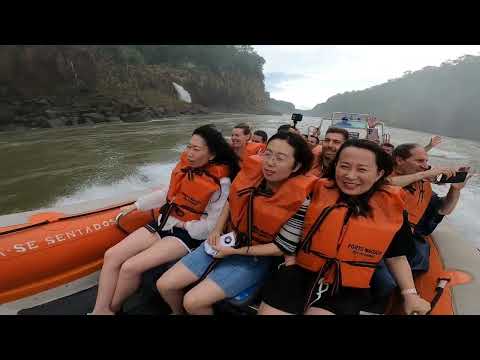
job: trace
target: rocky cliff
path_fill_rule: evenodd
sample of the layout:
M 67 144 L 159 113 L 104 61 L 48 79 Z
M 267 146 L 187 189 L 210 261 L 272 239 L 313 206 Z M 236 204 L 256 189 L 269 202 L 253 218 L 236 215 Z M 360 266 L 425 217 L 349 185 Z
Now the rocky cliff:
M 234 69 L 227 71 L 213 71 L 190 64 L 179 66 L 163 64 L 120 63 L 98 51 L 98 47 L 90 45 L 5 45 L 0 47 L 0 130 L 15 129 L 21 127 L 51 127 L 76 125 L 115 121 L 142 121 L 161 117 L 218 111 L 262 113 L 268 112 L 266 107 L 268 96 L 264 89 L 263 75 L 245 74 Z M 179 101 L 173 82 L 179 84 L 191 94 L 192 104 Z

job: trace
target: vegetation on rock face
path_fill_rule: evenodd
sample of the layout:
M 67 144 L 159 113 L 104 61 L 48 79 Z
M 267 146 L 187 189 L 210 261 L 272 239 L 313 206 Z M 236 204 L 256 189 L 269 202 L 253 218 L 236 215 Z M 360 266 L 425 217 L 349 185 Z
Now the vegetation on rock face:
M 257 54 L 251 46 L 245 45 L 232 46 L 228 45 L 6 45 L 0 47 L 0 102 L 3 107 L 0 111 L 0 129 L 14 129 L 18 127 L 50 127 L 108 121 L 117 119 L 142 121 L 157 117 L 203 112 L 213 110 L 266 113 L 267 94 L 265 90 L 263 72 L 264 59 Z M 187 104 L 178 100 L 173 82 L 182 85 L 191 95 L 193 104 Z M 74 104 L 83 103 L 81 111 Z
M 198 67 L 216 72 L 238 71 L 247 75 L 256 75 L 263 80 L 263 67 L 265 60 L 255 52 L 252 46 L 246 45 L 240 45 L 236 46 L 230 45 L 116 45 L 114 46 L 101 46 L 97 47 L 97 51 L 104 56 L 108 54 L 119 63 L 142 64 L 154 65 L 165 64 L 176 66 L 181 66 L 193 68 Z
M 480 139 L 480 56 L 466 55 L 455 60 L 442 63 L 439 67 L 429 66 L 414 72 L 407 72 L 400 78 L 390 80 L 386 83 L 360 91 L 353 91 L 335 95 L 323 103 L 316 106 L 306 114 L 317 116 L 327 113 L 337 111 L 372 113 L 389 125 L 451 136 Z

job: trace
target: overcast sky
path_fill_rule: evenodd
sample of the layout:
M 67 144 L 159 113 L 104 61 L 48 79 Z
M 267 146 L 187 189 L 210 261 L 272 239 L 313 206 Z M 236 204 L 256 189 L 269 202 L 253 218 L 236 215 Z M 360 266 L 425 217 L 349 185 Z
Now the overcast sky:
M 295 104 L 298 109 L 311 109 L 317 104 L 324 102 L 330 97 L 336 94 L 354 90 L 361 90 L 402 76 L 405 71 L 415 71 L 427 66 L 439 66 L 442 62 L 455 59 L 465 54 L 480 55 L 480 45 L 321 45 L 255 45 L 256 52 L 266 60 L 264 69 L 266 88 L 272 98 L 291 102 Z

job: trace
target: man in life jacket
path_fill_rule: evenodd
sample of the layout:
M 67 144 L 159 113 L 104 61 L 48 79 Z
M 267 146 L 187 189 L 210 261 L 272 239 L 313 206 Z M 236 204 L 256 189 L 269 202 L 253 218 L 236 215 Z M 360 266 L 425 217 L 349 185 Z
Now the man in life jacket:
M 320 142 L 318 136 L 311 134 L 309 134 L 306 138 L 307 141 L 309 145 L 312 150 L 318 146 Z
M 318 177 L 322 177 L 328 166 L 335 157 L 338 151 L 344 142 L 349 139 L 349 134 L 347 130 L 339 128 L 330 127 L 325 134 L 325 138 L 321 147 L 320 152 L 314 148 L 312 151 L 314 154 L 314 162 L 309 174 L 314 175 Z
M 251 129 L 246 123 L 242 123 L 235 126 L 232 131 L 231 140 L 231 146 L 234 151 L 240 159 L 240 165 L 242 165 L 243 159 L 248 156 L 259 154 L 263 152 L 265 148 L 265 144 L 250 142 L 251 136 Z
M 461 191 L 467 182 L 451 184 L 447 196 L 439 197 L 432 189 L 431 184 L 438 176 L 443 174 L 449 177 L 454 175 L 457 169 L 443 167 L 433 168 L 428 165 L 428 157 L 426 149 L 418 144 L 408 143 L 397 146 L 393 152 L 394 170 L 390 179 L 390 184 L 402 187 L 405 191 L 406 197 L 406 206 L 409 222 L 412 228 L 415 242 L 415 254 L 408 259 L 413 271 L 428 271 L 430 247 L 424 237 L 430 235 L 445 216 L 451 214 L 457 205 Z M 395 288 L 396 284 L 385 267 L 381 265 L 375 274 L 373 283 L 377 293 L 381 296 L 386 296 Z M 463 169 L 468 171 L 468 167 Z

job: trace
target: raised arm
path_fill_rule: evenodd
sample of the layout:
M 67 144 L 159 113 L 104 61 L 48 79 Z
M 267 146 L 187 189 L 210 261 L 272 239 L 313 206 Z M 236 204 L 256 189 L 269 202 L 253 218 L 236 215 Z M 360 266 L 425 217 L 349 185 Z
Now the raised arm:
M 430 151 L 433 147 L 435 147 L 441 143 L 442 141 L 442 139 L 439 135 L 431 137 L 429 144 L 427 144 L 424 148 L 426 152 Z
M 474 174 L 469 174 L 463 183 L 451 184 L 450 188 L 446 196 L 442 198 L 442 205 L 439 210 L 439 215 L 448 215 L 452 213 L 456 206 L 459 200 L 461 191 L 465 186 L 467 182 Z M 469 167 L 465 167 L 458 170 L 465 171 L 469 171 L 470 169 Z
M 421 180 L 435 177 L 441 174 L 444 174 L 449 177 L 455 175 L 455 168 L 447 168 L 441 167 L 443 168 L 432 168 L 425 171 L 407 175 L 391 176 L 388 180 L 391 185 L 403 187 L 409 185 L 413 183 Z

